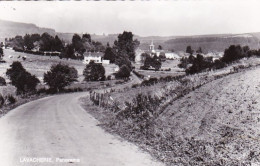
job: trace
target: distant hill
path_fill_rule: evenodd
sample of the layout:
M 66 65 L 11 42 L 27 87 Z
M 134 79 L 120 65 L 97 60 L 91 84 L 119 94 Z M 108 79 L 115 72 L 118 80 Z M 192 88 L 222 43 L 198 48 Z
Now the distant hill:
M 38 27 L 34 24 L 24 23 L 14 22 L 10 21 L 0 20 L 0 41 L 4 41 L 5 38 L 15 37 L 17 35 L 23 36 L 26 34 L 31 34 L 36 33 L 41 34 L 45 32 L 50 33 L 48 34 L 54 35 L 56 34 L 55 30 L 47 28 L 42 28 Z
M 140 47 L 142 49 L 148 49 L 152 40 L 154 42 L 156 49 L 160 44 L 165 50 L 185 51 L 187 46 L 190 45 L 196 51 L 200 46 L 204 52 L 215 51 L 222 51 L 230 45 L 234 44 L 247 45 L 251 48 L 256 49 L 260 49 L 259 45 L 260 33 L 246 33 L 244 34 L 218 34 L 208 35 L 186 36 L 150 36 L 144 37 L 136 35 L 133 37 L 141 42 Z M 75 33 L 63 33 L 57 32 L 53 29 L 45 28 L 40 28 L 34 24 L 14 22 L 10 21 L 0 20 L 0 41 L 4 41 L 4 38 L 14 37 L 18 35 L 24 36 L 26 33 L 29 34 L 37 33 L 41 34 L 46 32 L 52 35 L 57 35 L 63 40 L 68 43 L 71 42 L 72 37 Z M 105 45 L 109 42 L 111 46 L 117 38 L 118 34 L 101 35 L 91 34 L 91 36 L 94 41 L 98 41 Z
M 200 46 L 204 52 L 215 51 L 224 51 L 224 49 L 231 45 L 237 45 L 239 44 L 243 46 L 248 45 L 250 48 L 255 49 L 260 49 L 259 45 L 260 33 L 247 33 L 245 34 L 236 34 L 216 35 L 197 36 L 185 37 L 179 37 L 165 41 L 162 45 L 167 49 L 173 49 L 177 51 L 184 50 L 186 50 L 186 48 L 189 44 L 194 50 L 197 50 Z

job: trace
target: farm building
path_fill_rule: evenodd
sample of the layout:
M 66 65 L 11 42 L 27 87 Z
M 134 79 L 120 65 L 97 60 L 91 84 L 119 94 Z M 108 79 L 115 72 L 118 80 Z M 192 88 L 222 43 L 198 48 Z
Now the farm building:
M 104 53 L 98 52 L 93 53 L 89 52 L 90 53 L 85 53 L 83 54 L 84 58 L 83 62 L 84 64 L 88 64 L 92 61 L 96 62 L 94 63 L 110 64 L 110 61 L 108 60 L 103 60 Z

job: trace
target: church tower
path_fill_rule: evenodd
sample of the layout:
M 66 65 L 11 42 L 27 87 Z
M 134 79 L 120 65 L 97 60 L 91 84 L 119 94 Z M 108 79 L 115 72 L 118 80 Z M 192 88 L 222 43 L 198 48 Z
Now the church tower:
M 150 51 L 154 51 L 154 48 L 153 39 L 150 46 L 149 45 Z

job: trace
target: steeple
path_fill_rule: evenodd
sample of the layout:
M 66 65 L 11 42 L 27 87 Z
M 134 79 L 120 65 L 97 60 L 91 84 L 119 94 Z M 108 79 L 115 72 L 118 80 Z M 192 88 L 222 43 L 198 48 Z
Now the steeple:
M 152 52 L 154 49 L 153 39 L 150 46 L 151 47 L 149 47 Z

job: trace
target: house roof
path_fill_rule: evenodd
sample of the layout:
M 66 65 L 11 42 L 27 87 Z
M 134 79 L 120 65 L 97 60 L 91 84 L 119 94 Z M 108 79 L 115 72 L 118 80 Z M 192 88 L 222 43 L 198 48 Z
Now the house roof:
M 82 55 L 85 57 L 103 57 L 104 55 L 104 53 L 100 52 L 86 52 Z

